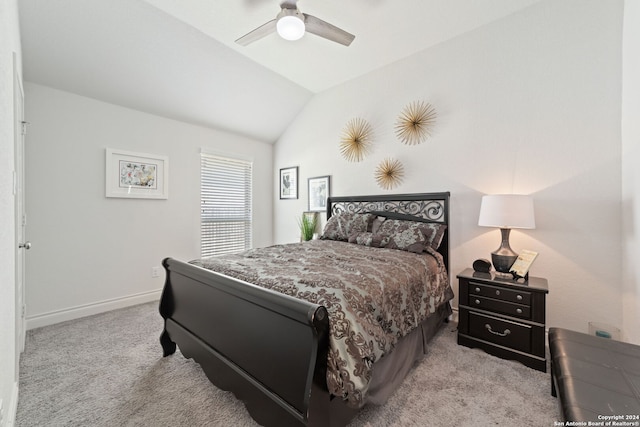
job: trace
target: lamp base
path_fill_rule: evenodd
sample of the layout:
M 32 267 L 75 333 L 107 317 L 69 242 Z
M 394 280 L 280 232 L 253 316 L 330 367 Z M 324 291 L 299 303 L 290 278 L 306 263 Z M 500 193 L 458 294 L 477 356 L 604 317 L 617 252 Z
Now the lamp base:
M 496 271 L 504 273 L 509 273 L 510 268 L 516 260 L 519 255 L 510 248 L 509 241 L 510 228 L 500 228 L 502 237 L 501 246 L 491 254 L 492 259 L 492 263 Z
M 495 252 L 491 254 L 492 263 L 494 267 L 497 272 L 505 273 L 509 273 L 510 268 L 516 260 L 518 256 L 517 254 L 513 255 L 500 255 Z

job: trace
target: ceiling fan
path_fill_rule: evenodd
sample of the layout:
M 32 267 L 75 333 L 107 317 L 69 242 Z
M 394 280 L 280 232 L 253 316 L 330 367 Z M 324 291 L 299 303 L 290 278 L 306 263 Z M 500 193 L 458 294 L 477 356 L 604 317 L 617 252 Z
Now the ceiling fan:
M 327 22 L 308 14 L 302 13 L 299 11 L 296 4 L 298 0 L 283 0 L 280 5 L 281 10 L 275 18 L 236 40 L 236 43 L 245 46 L 262 38 L 276 31 L 283 38 L 287 40 L 296 40 L 300 38 L 304 35 L 305 31 L 346 46 L 350 45 L 355 36 Z

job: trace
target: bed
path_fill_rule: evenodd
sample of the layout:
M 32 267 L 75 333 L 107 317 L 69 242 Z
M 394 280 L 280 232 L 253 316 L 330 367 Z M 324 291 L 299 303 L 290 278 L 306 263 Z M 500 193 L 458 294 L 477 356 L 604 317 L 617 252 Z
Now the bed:
M 382 404 L 398 386 L 415 363 L 423 357 L 427 343 L 451 314 L 450 301 L 454 295 L 449 284 L 449 192 L 374 196 L 330 197 L 327 201 L 327 223 L 321 240 L 255 249 L 242 254 L 185 262 L 170 258 L 165 259 L 166 280 L 160 303 L 160 313 L 165 322 L 160 339 L 164 357 L 174 354 L 177 345 L 185 358 L 194 358 L 214 385 L 233 392 L 259 424 L 267 426 L 345 426 L 365 404 Z M 416 229 L 427 240 L 419 244 L 405 237 Z M 402 308 L 391 314 L 379 309 L 378 304 Z M 393 285 L 394 280 L 405 276 L 412 286 Z

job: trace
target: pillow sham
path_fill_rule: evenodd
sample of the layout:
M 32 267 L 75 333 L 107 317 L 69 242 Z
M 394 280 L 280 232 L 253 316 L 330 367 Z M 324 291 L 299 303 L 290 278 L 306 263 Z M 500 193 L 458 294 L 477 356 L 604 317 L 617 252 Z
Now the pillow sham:
M 393 219 L 386 219 L 378 229 L 376 233 L 389 236 L 389 242 L 385 247 L 392 249 L 398 249 L 416 253 L 420 253 L 424 251 L 430 240 L 432 232 L 428 228 L 424 227 L 424 223 L 413 221 L 409 221 Z
M 415 252 L 422 252 L 427 245 L 437 251 L 442 241 L 447 226 L 443 224 L 421 222 L 387 218 L 375 231 L 375 233 L 381 233 L 390 236 L 390 243 L 385 247 L 393 248 Z
M 424 223 L 424 227 L 432 231 L 431 238 L 427 239 L 430 247 L 434 249 L 434 250 L 438 250 L 442 242 L 447 225 L 434 223 Z
M 366 213 L 356 213 L 342 212 L 330 217 L 325 226 L 321 239 L 330 240 L 348 241 L 351 234 L 356 233 L 369 232 L 371 225 L 371 223 L 375 217 L 373 215 Z

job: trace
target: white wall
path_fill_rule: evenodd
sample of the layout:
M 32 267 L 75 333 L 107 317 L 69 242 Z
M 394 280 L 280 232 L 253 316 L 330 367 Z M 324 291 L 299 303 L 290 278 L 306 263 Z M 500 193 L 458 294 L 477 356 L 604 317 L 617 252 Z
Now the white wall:
M 640 29 L 638 25 L 640 21 L 640 3 L 634 0 L 625 0 L 625 9 L 623 43 L 623 86 L 622 109 L 622 171 L 623 179 L 622 183 L 623 205 L 623 277 L 624 281 L 623 298 L 623 323 L 627 339 L 640 345 L 640 265 L 638 261 L 640 257 L 640 125 L 638 118 L 640 114 Z
M 9 425 L 15 414 L 18 394 L 17 373 L 15 355 L 16 350 L 15 303 L 15 254 L 16 246 L 15 237 L 13 181 L 14 163 L 14 113 L 13 109 L 14 65 L 13 54 L 16 53 L 18 72 L 21 76 L 21 52 L 16 0 L 0 0 L 0 225 L 0 372 L 0 401 L 2 409 L 0 413 L 0 426 Z
M 301 198 L 275 202 L 275 242 L 294 241 L 297 237 L 296 217 L 307 207 L 306 180 L 312 176 L 332 174 L 332 195 L 341 195 L 445 191 L 452 191 L 451 266 L 456 290 L 455 274 L 498 247 L 500 231 L 477 227 L 481 195 L 493 193 L 521 193 L 534 195 L 537 229 L 511 232 L 511 243 L 514 250 L 528 249 L 540 252 L 531 274 L 548 278 L 550 290 L 547 308 L 547 324 L 586 331 L 589 321 L 605 322 L 621 328 L 621 150 L 620 146 L 622 1 L 570 0 L 541 2 L 532 7 L 315 96 L 275 146 L 274 167 L 300 166 Z M 419 146 L 404 146 L 394 135 L 394 124 L 401 110 L 413 100 L 424 100 L 436 106 L 438 116 L 433 137 Z M 373 153 L 361 163 L 349 163 L 340 156 L 338 148 L 340 134 L 348 120 L 358 116 L 367 119 L 375 129 Z M 406 175 L 404 183 L 392 191 L 379 190 L 372 175 L 377 164 L 388 155 L 403 161 Z
M 132 110 L 39 85 L 26 83 L 26 117 L 31 124 L 27 137 L 27 179 L 28 238 L 34 244 L 28 255 L 26 296 L 27 306 L 27 327 L 31 328 L 138 302 L 156 299 L 164 283 L 164 270 L 161 278 L 151 278 L 151 269 L 168 256 L 187 261 L 199 257 L 200 148 L 254 159 L 254 245 L 266 245 L 272 243 L 272 145 L 232 134 L 192 125 Z M 168 155 L 169 160 L 169 200 L 105 198 L 105 147 L 144 153 Z

